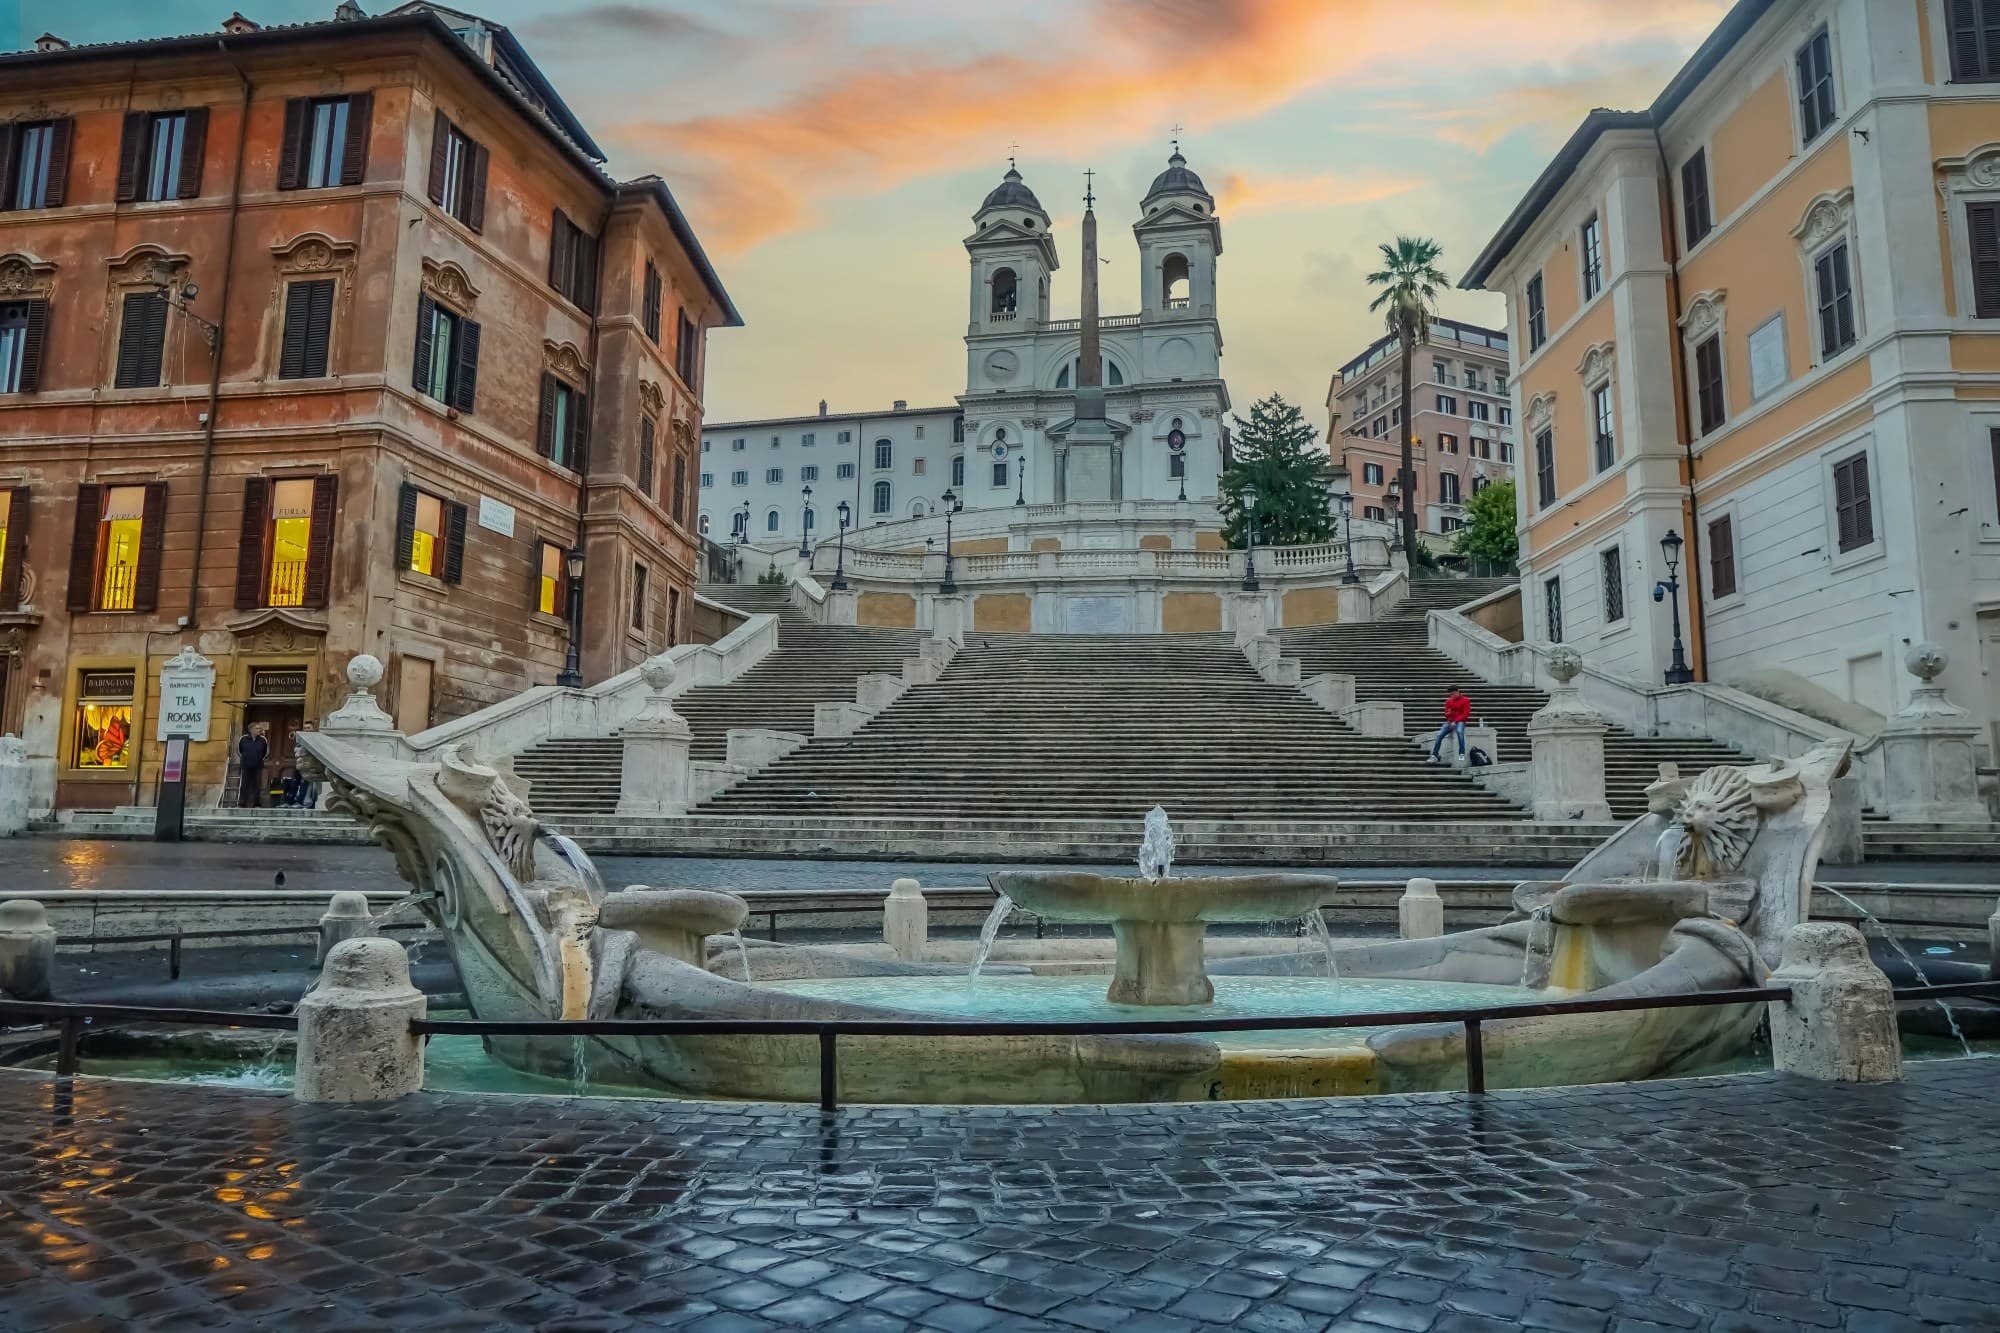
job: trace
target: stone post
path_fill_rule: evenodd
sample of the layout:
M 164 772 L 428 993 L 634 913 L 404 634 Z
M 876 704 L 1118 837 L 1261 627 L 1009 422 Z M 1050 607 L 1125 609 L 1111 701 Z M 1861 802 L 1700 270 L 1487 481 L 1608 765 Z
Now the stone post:
M 1268 604 L 1263 592 L 1239 591 L 1227 594 L 1233 612 L 1232 619 L 1235 646 L 1241 651 L 1250 641 L 1268 636 Z
M 1405 739 L 1405 730 L 1403 708 L 1399 700 L 1363 700 L 1340 711 L 1340 717 L 1344 723 L 1363 737 L 1390 739 Z
M 1398 903 L 1399 933 L 1402 939 L 1430 938 L 1440 936 L 1444 933 L 1442 901 L 1435 882 L 1429 878 L 1416 877 L 1408 880 L 1405 891 Z
M 963 595 L 934 595 L 931 600 L 932 620 L 932 638 L 956 645 L 964 644 L 967 627 L 967 601 Z
M 687 722 L 673 710 L 669 691 L 677 670 L 666 653 L 647 659 L 639 669 L 650 694 L 638 715 L 621 728 L 622 758 L 620 796 L 616 812 L 621 816 L 673 816 L 686 814 L 689 806 L 690 779 L 689 756 L 691 733 Z
M 1993 979 L 2000 979 L 2000 908 L 1996 908 L 1996 912 L 1988 918 L 1989 944 L 1989 976 Z
M 407 954 L 398 943 L 378 936 L 349 939 L 335 946 L 328 955 L 319 985 L 297 1004 L 298 1032 L 294 1096 L 302 1102 L 367 1102 L 393 1100 L 422 1089 L 424 1069 L 424 1042 L 410 1031 L 410 1022 L 424 1018 L 428 1007 L 424 995 L 410 984 Z
M 1364 583 L 1340 584 L 1337 589 L 1337 622 L 1342 624 L 1365 623 L 1373 620 L 1373 599 Z
M 1902 1068 L 1895 1002 L 1889 980 L 1871 961 L 1861 933 L 1845 923 L 1809 921 L 1793 926 L 1784 937 L 1781 964 L 1770 980 L 1770 986 L 1791 988 L 1792 1000 L 1769 1002 L 1774 1067 L 1779 1071 L 1829 1081 L 1880 1082 L 1900 1080 Z
M 406 758 L 406 747 L 393 719 L 377 703 L 373 691 L 383 678 L 384 670 L 381 661 L 370 654 L 357 654 L 347 663 L 346 674 L 351 688 L 349 696 L 342 706 L 326 716 L 319 728 L 322 733 L 339 739 L 353 747 L 375 756 L 386 758 Z
M 333 947 L 346 940 L 370 934 L 371 915 L 366 894 L 359 892 L 341 892 L 333 895 L 327 910 L 319 920 L 319 940 L 316 961 L 323 966 Z
M 24 740 L 10 734 L 0 737 L 0 837 L 9 837 L 26 832 L 31 793 L 31 773 Z
M 912 878 L 898 878 L 893 882 L 884 904 L 883 938 L 900 960 L 908 962 L 920 961 L 927 948 L 927 905 L 917 880 Z
M 1934 643 L 1921 642 L 1910 647 L 1904 665 L 1920 682 L 1912 691 L 1908 702 L 1878 735 L 1883 757 L 1885 812 L 1891 820 L 1930 822 L 1990 822 L 1992 817 L 1979 796 L 1974 748 L 1979 730 L 1966 710 L 1950 702 L 1935 681 L 1949 663 L 1946 653 Z
M 1604 736 L 1608 728 L 1600 716 L 1585 703 L 1572 681 L 1582 670 L 1582 659 L 1574 649 L 1558 646 L 1549 656 L 1549 670 L 1558 682 L 1547 705 L 1532 716 L 1526 729 L 1531 741 L 1531 771 L 1534 819 L 1541 821 L 1608 820 L 1612 817 L 1605 796 Z
M 1328 672 L 1316 675 L 1303 681 L 1301 687 L 1305 694 L 1330 712 L 1341 714 L 1356 703 L 1356 679 L 1350 674 Z
M 854 626 L 857 622 L 857 592 L 851 588 L 827 590 L 824 606 L 824 624 L 840 626 Z
M 57 933 L 48 923 L 44 906 L 36 900 L 17 899 L 0 903 L 0 995 L 23 1001 L 45 1001 L 51 998 Z

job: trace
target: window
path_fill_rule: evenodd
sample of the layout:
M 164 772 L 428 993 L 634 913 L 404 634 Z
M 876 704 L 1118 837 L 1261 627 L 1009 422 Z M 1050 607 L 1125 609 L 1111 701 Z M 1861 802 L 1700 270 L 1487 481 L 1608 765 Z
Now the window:
M 1722 374 L 1722 361 L 1719 335 L 1712 335 L 1697 346 L 1695 359 L 1700 433 L 1706 435 L 1722 426 L 1727 421 Z
M 1951 80 L 1955 82 L 1985 82 L 2000 81 L 2000 9 L 1990 0 L 1951 0 L 1945 7 L 1950 33 Z
M 770 447 L 780 447 L 782 443 L 782 437 L 777 434 L 773 434 L 770 438 Z
M 1464 374 L 1464 384 L 1469 390 L 1484 391 L 1477 367 L 1468 364 Z
M 766 530 L 770 533 L 777 533 L 780 529 L 780 514 L 778 510 L 772 509 L 767 512 L 766 519 Z
M 0 304 L 0 393 L 31 393 L 37 391 L 44 352 L 49 305 L 46 300 L 37 299 Z
M 553 211 L 548 279 L 550 286 L 560 294 L 587 312 L 594 312 L 597 286 L 598 238 L 581 230 L 560 208 Z
M 957 455 L 951 460 L 950 475 L 950 486 L 955 487 L 963 487 L 965 483 L 965 459 L 963 455 Z
M 1499 451 L 1500 461 L 1504 463 L 1511 463 L 1514 459 L 1514 448 L 1512 443 L 1503 440 L 1499 444 Z
M 677 313 L 677 328 L 675 358 L 676 373 L 683 383 L 698 393 L 697 374 L 700 328 L 683 310 Z
M 1491 440 L 1478 437 L 1472 437 L 1468 442 L 1467 452 L 1469 456 L 1477 458 L 1490 460 L 1492 456 Z
M 649 577 L 647 566 L 635 562 L 632 569 L 630 628 L 643 633 L 646 627 Z
M 842 444 L 852 443 L 852 432 L 848 430 L 842 430 L 838 433 L 837 442 Z
M 1707 526 L 1707 549 L 1710 567 L 1710 591 L 1713 598 L 1722 598 L 1733 595 L 1737 590 L 1737 577 L 1732 516 L 1711 520 Z
M 1508 391 L 1508 375 L 1503 371 L 1495 370 L 1494 375 L 1494 383 L 1493 392 L 1498 395 L 1505 395 Z
M 328 375 L 331 325 L 336 284 L 332 277 L 291 282 L 286 289 L 286 306 L 281 342 L 278 374 L 280 378 L 318 378 Z
M 1186 478 L 1186 458 L 1185 453 L 1176 451 L 1169 454 L 1169 479 L 1176 479 Z
M 1433 361 L 1434 382 L 1441 385 L 1450 384 L 1451 380 L 1449 369 L 1449 363 L 1441 359 Z
M 173 112 L 133 112 L 125 116 L 115 194 L 119 202 L 152 201 L 199 197 L 208 114 L 205 107 Z
M 1970 259 L 1974 291 L 1975 317 L 1985 319 L 2000 318 L 2000 202 L 1968 203 L 1967 216 Z
M 1843 240 L 1823 252 L 1814 262 L 1815 282 L 1822 358 L 1831 358 L 1856 342 L 1856 326 L 1848 244 Z
M 588 399 L 583 392 L 552 374 L 545 372 L 542 377 L 536 447 L 538 454 L 559 466 L 580 474 L 587 469 Z
M 537 545 L 536 611 L 543 615 L 558 616 L 564 613 L 565 552 L 561 546 L 541 540 Z
M 856 472 L 856 465 L 851 462 L 841 462 L 836 465 L 836 479 L 843 480 L 852 479 Z
M 1619 548 L 1611 547 L 1600 552 L 1600 573 L 1603 613 L 1603 619 L 1608 624 L 1623 621 L 1625 616 L 1622 554 Z
M 1017 279 L 1013 269 L 1004 267 L 995 271 L 991 280 L 991 297 L 989 313 L 995 317 L 1011 318 L 1017 311 Z
M 25 571 L 26 540 L 29 512 L 29 489 L 23 485 L 10 488 L 0 488 L 0 609 L 16 609 L 20 607 Z
M 731 472 L 731 485 L 737 487 L 743 487 L 748 485 L 748 478 L 749 474 L 747 470 L 739 470 Z
M 925 426 L 919 422 L 914 428 L 914 438 L 919 439 L 925 438 Z
M 1376 521 L 1386 521 L 1386 510 L 1381 506 L 1374 506 L 1364 506 L 1364 517 Z
M 67 604 L 70 611 L 152 611 L 156 607 L 166 499 L 166 483 L 158 482 L 141 485 L 110 486 L 84 485 L 78 489 Z
M 1838 550 L 1843 553 L 1871 544 L 1875 539 L 1872 517 L 1872 504 L 1867 455 L 1865 451 L 1836 462 L 1833 467 Z
M 653 496 L 656 461 L 657 426 L 653 417 L 642 414 L 640 421 L 640 434 L 636 482 L 641 493 L 649 497 Z M 674 511 L 677 517 L 680 511 L 677 505 Z
M 325 606 L 337 483 L 335 476 L 327 476 L 271 480 L 261 477 L 246 478 L 235 591 L 237 608 Z
M 434 114 L 434 128 L 428 186 L 429 199 L 441 209 L 475 231 L 483 229 L 489 150 L 473 140 L 441 112 Z
M 1377 438 L 1386 438 L 1388 430 L 1388 421 L 1386 417 L 1378 417 L 1374 423 L 1371 433 Z
M 891 468 L 893 464 L 893 445 L 888 439 L 879 439 L 874 445 L 874 467 L 877 471 Z
M 965 419 L 961 416 L 954 418 L 952 439 L 954 443 L 965 443 Z
M 1537 482 L 1538 507 L 1545 508 L 1556 502 L 1557 489 L 1552 429 L 1545 429 L 1536 435 L 1534 444 Z
M 73 122 L 69 118 L 0 126 L 0 209 L 23 210 L 63 206 L 65 200 Z
M 1009 485 L 1009 464 L 1005 461 L 996 461 L 991 465 L 992 479 L 991 485 L 996 488 L 1004 488 Z
M 714 488 L 714 475 L 712 472 L 702 471 L 699 477 L 699 488 L 704 489 Z
M 921 476 L 925 475 L 926 469 L 926 460 L 922 458 L 917 458 L 912 461 L 911 470 L 913 476 Z
M 1989 428 L 1989 446 L 1993 468 L 1994 487 L 1996 506 L 2000 506 L 2000 428 Z M 5 594 L 4 568 L 0 568 L 0 607 L 8 604 Z M 0 550 L 4 550 L 5 541 L 4 533 L 0 533 Z M 20 491 L 17 493 L 25 503 L 25 491 Z
M 360 184 L 364 176 L 373 95 L 362 93 L 348 96 L 290 99 L 286 105 L 277 181 L 279 190 L 307 189 Z
M 1613 410 L 1610 395 L 1610 386 L 1606 384 L 1592 389 L 1590 395 L 1594 436 L 1596 471 L 1602 472 L 1610 468 L 1616 460 L 1616 448 L 1613 430 Z
M 1547 579 L 1542 586 L 1546 610 L 1547 641 L 1553 643 L 1563 642 L 1563 619 L 1560 576 Z
M 746 448 L 747 442 L 744 437 L 734 437 L 731 442 L 731 451 L 742 451 Z
M 809 504 L 803 508 L 802 519 L 803 530 L 809 533 L 815 529 L 816 513 Z
M 892 488 L 887 480 L 875 482 L 872 491 L 872 512 L 876 514 L 886 514 L 891 512 L 892 500 Z
M 461 582 L 467 519 L 467 506 L 443 499 L 406 482 L 400 489 L 398 519 L 399 568 L 439 579 L 451 585 Z
M 1530 352 L 1536 351 L 1547 340 L 1543 274 L 1538 272 L 1529 280 L 1526 290 L 1527 321 Z
M 1458 474 L 1446 471 L 1438 473 L 1439 491 L 1439 503 L 1453 505 L 1461 503 L 1461 480 Z
M 1691 249 L 1706 237 L 1713 228 L 1705 148 L 1697 151 L 1683 164 L 1681 171 L 1682 204 L 1685 235 L 1684 249 Z
M 1491 483 L 1491 479 L 1482 474 L 1474 476 L 1471 486 L 1472 494 L 1477 495 Z
M 463 412 L 472 412 L 475 403 L 480 329 L 479 324 L 423 296 L 419 300 L 415 350 L 413 358 L 413 382 L 418 391 Z
M 765 474 L 766 484 L 781 484 L 784 479 L 784 470 L 780 468 L 767 468 Z
M 161 381 L 165 329 L 168 311 L 167 303 L 156 291 L 133 291 L 126 294 L 123 301 L 119 347 L 114 376 L 114 388 L 156 387 Z
M 1381 486 L 1384 481 L 1384 470 L 1383 465 L 1376 463 L 1364 463 L 1363 467 L 1364 479 L 1364 484 L 1372 486 Z
M 1599 218 L 1593 213 L 1582 226 L 1580 238 L 1582 269 L 1583 299 L 1587 302 L 1602 290 L 1603 280 L 1602 247 Z
M 670 515 L 678 522 L 684 525 L 688 522 L 687 487 L 686 481 L 688 469 L 688 461 L 685 455 L 677 452 L 673 460 L 671 503 Z
M 1471 419 L 1477 421 L 1491 421 L 1491 405 L 1483 401 L 1468 400 L 1466 407 L 1466 415 Z
M 1501 404 L 1498 410 L 1498 423 L 1503 426 L 1512 424 L 1513 418 L 1511 405 Z
M 819 470 L 817 466 L 809 465 L 800 467 L 800 480 L 806 483 L 816 482 L 819 478 Z
M 645 264 L 642 300 L 642 323 L 648 337 L 656 346 L 660 344 L 663 288 L 661 275 L 652 260 L 648 259 Z
M 747 540 L 748 532 L 748 514 L 739 509 L 731 514 L 731 537 L 736 540 Z
M 132 704 L 135 697 L 137 672 L 86 670 L 79 672 L 76 711 L 73 729 L 72 766 L 79 769 L 122 770 L 130 767 L 134 751 L 131 742 L 133 734 Z
M 1458 411 L 1458 403 L 1455 395 L 1437 394 L 1436 399 L 1436 408 L 1438 412 L 1450 415 L 1456 415 Z
M 813 447 L 815 444 L 815 432 L 803 432 L 800 443 L 802 447 Z
M 1455 435 L 1447 433 L 1440 433 L 1438 437 L 1438 448 L 1440 453 L 1458 454 L 1459 450 L 1459 444 L 1458 439 Z
M 1800 111 L 1801 144 L 1809 144 L 1836 120 L 1829 32 L 1822 27 L 1796 54 L 1797 92 Z

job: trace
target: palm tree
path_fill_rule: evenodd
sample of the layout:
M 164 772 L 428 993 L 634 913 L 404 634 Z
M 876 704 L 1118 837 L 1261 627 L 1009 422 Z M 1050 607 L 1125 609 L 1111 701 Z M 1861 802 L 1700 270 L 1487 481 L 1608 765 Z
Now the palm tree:
M 1368 308 L 1383 311 L 1388 332 L 1399 340 L 1401 372 L 1401 424 L 1400 433 L 1401 526 L 1404 551 L 1414 570 L 1417 533 L 1411 402 L 1413 346 L 1426 340 L 1439 289 L 1449 284 L 1449 279 L 1436 265 L 1443 248 L 1432 239 L 1398 236 L 1393 244 L 1380 244 L 1384 268 L 1367 276 L 1368 283 L 1383 288 Z

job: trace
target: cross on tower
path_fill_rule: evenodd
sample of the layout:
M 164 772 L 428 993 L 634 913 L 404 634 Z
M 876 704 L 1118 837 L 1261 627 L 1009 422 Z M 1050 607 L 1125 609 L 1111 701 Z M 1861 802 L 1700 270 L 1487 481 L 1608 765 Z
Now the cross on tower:
M 1009 158 L 1010 170 L 1017 169 L 1016 155 L 1020 146 L 1017 141 L 1009 144 Z
M 1085 173 L 1086 177 L 1086 209 L 1094 207 L 1094 197 L 1093 184 L 1094 170 L 1087 169 Z
M 1181 124 L 1176 124 L 1170 128 L 1172 136 L 1171 141 L 1173 150 L 1177 155 L 1179 152 L 1179 141 L 1184 128 Z

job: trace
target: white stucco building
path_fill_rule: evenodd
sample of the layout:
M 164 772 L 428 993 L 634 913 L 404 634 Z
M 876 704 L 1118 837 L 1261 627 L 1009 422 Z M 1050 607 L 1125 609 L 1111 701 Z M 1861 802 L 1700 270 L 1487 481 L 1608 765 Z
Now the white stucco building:
M 971 509 L 1072 500 L 1214 498 L 1225 449 L 1223 422 L 1230 403 L 1220 372 L 1222 342 L 1217 314 L 1217 259 L 1223 247 L 1213 199 L 1177 150 L 1141 202 L 1133 229 L 1141 273 L 1138 311 L 1099 319 L 1104 416 L 1113 439 L 1107 467 L 1070 470 L 1065 461 L 1075 409 L 1083 319 L 1050 319 L 1050 289 L 1060 263 L 1048 215 L 1014 167 L 980 205 L 965 244 L 969 259 L 966 387 L 954 405 L 831 414 L 704 424 L 699 508 L 704 531 L 724 540 L 745 526 L 751 543 L 797 542 L 805 535 L 806 486 L 810 484 L 813 538 L 830 537 L 837 528 L 836 506 L 846 500 L 856 528 L 931 513 L 949 488 Z

